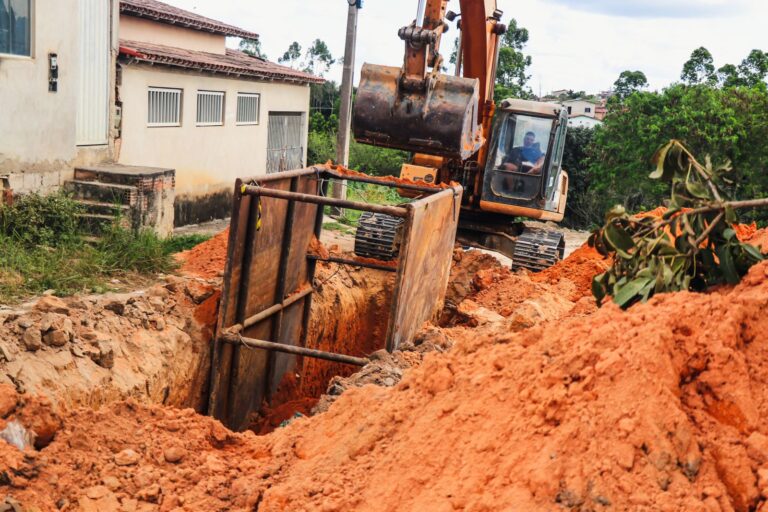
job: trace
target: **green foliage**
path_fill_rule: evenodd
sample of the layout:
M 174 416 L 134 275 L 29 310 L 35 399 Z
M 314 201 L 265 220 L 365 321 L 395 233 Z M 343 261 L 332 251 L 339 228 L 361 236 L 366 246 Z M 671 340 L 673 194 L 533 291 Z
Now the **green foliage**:
M 718 70 L 718 78 L 723 87 L 760 87 L 765 88 L 765 82 L 768 75 L 768 53 L 755 49 L 744 59 L 740 65 L 727 64 Z
M 621 205 L 608 212 L 604 226 L 592 234 L 588 242 L 603 255 L 613 257 L 613 263 L 608 271 L 594 278 L 592 289 L 599 305 L 607 295 L 612 296 L 615 303 L 624 308 L 659 293 L 686 290 L 702 291 L 716 284 L 737 284 L 752 266 L 764 258 L 756 247 L 740 242 L 731 226 L 739 221 L 736 213 L 723 199 L 730 181 L 731 165 L 714 167 L 708 157 L 705 165 L 701 165 L 679 141 L 673 140 L 658 151 L 654 157 L 657 168 L 649 177 L 672 184 L 669 208 L 661 220 L 651 217 L 638 218 L 629 216 Z
M 83 213 L 81 206 L 63 194 L 40 196 L 32 194 L 20 197 L 14 205 L 0 207 L 0 302 L 16 301 L 52 289 L 56 294 L 65 295 L 81 292 L 104 291 L 110 278 L 128 273 L 148 274 L 171 271 L 176 264 L 170 254 L 175 246 L 182 244 L 188 245 L 192 240 L 179 240 L 164 241 L 150 231 L 135 232 L 121 227 L 118 218 L 106 228 L 101 239 L 94 244 L 87 243 L 77 216 Z
M 34 194 L 22 196 L 11 206 L 0 207 L 0 233 L 13 238 L 28 245 L 45 245 L 53 247 L 70 243 L 79 240 L 78 223 L 78 215 L 84 212 L 82 207 L 64 193 L 45 196 Z
M 166 254 L 174 254 L 188 250 L 210 239 L 212 235 L 202 234 L 189 234 L 185 235 L 173 235 L 163 240 L 163 249 Z
M 350 143 L 350 168 L 372 175 L 398 175 L 402 166 L 408 159 L 408 153 L 401 151 L 361 144 L 353 140 Z M 330 160 L 335 161 L 337 139 L 335 130 L 317 131 L 311 130 L 308 137 L 308 160 L 311 164 L 318 163 L 324 163 Z M 322 123 L 318 120 L 318 124 Z
M 330 70 L 331 66 L 337 63 L 337 59 L 333 57 L 326 43 L 320 39 L 315 39 L 312 44 L 305 52 L 303 61 L 301 61 L 302 55 L 302 47 L 297 41 L 293 41 L 282 57 L 278 58 L 278 62 L 289 66 L 321 77 Z
M 261 41 L 258 39 L 242 38 L 239 43 L 239 50 L 253 57 L 256 57 L 264 60 L 268 59 L 267 55 L 263 51 L 261 45 Z
M 597 191 L 594 177 L 590 171 L 590 157 L 595 137 L 595 130 L 587 127 L 568 128 L 563 156 L 563 168 L 567 171 L 569 178 L 569 192 L 563 224 L 568 227 L 576 229 L 591 229 L 601 224 L 603 220 L 604 205 Z
M 768 144 L 768 93 L 764 87 L 717 88 L 706 85 L 689 86 L 676 84 L 660 92 L 636 92 L 619 105 L 609 103 L 609 112 L 602 127 L 597 128 L 589 156 L 590 189 L 600 198 L 600 210 L 607 211 L 613 204 L 622 204 L 631 212 L 652 209 L 659 205 L 668 194 L 668 185 L 655 180 L 651 181 L 642 179 L 646 163 L 652 158 L 654 149 L 671 139 L 681 140 L 694 154 L 710 153 L 714 161 L 731 161 L 736 169 L 728 190 L 736 199 L 768 196 Z M 767 220 L 765 213 L 753 212 L 747 215 L 752 220 Z
M 508 25 L 508 29 L 502 39 L 499 51 L 495 88 L 495 98 L 500 101 L 507 98 L 521 98 L 526 99 L 534 97 L 528 85 L 530 78 L 528 69 L 532 63 L 532 59 L 529 55 L 525 55 L 523 51 L 529 40 L 529 33 L 527 29 L 519 26 L 517 20 L 513 18 Z
M 692 85 L 705 83 L 713 85 L 717 82 L 717 76 L 715 72 L 714 60 L 710 52 L 705 47 L 700 47 L 692 52 L 690 59 L 684 65 L 681 78 L 687 84 Z
M 631 71 L 627 70 L 622 72 L 614 84 L 614 98 L 620 101 L 624 100 L 634 93 L 648 86 L 647 76 L 641 71 Z
M 302 47 L 298 42 L 294 41 L 290 45 L 287 51 L 283 55 L 282 57 L 278 58 L 278 63 L 285 64 L 291 67 L 296 67 L 297 63 L 301 57 Z
M 150 229 L 143 229 L 138 232 L 121 227 L 117 221 L 103 231 L 96 247 L 99 255 L 99 265 L 102 273 L 107 274 L 132 271 L 146 273 L 168 272 L 174 268 L 173 260 L 169 258 L 164 241 L 160 238 Z

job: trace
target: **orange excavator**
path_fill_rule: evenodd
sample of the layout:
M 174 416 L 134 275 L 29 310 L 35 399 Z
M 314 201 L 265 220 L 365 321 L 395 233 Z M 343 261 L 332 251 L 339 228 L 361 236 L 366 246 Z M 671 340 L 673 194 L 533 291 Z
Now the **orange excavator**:
M 501 252 L 513 260 L 513 268 L 545 269 L 563 257 L 565 242 L 561 232 L 526 227 L 518 218 L 560 222 L 563 217 L 567 197 L 568 177 L 561 167 L 567 126 L 567 112 L 561 105 L 517 99 L 504 99 L 498 106 L 494 100 L 495 79 L 501 40 L 507 29 L 495 0 L 460 0 L 460 14 L 447 10 L 449 0 L 419 0 L 416 19 L 397 33 L 406 46 L 403 67 L 364 64 L 353 112 L 353 133 L 358 142 L 412 152 L 411 161 L 402 167 L 401 178 L 434 184 L 459 182 L 464 188 L 457 240 L 463 244 Z M 362 256 L 391 259 L 395 251 L 397 223 L 371 214 L 361 219 L 356 238 L 356 252 Z M 440 53 L 441 37 L 455 21 L 460 33 L 455 76 L 442 73 L 443 59 Z

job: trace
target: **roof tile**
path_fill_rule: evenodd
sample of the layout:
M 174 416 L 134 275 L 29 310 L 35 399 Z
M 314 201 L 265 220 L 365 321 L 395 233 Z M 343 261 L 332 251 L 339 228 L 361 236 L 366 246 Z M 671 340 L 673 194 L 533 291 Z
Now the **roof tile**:
M 258 34 L 178 8 L 156 0 L 120 0 L 120 12 L 123 14 L 151 19 L 163 23 L 171 24 L 222 35 L 252 39 L 258 39 Z
M 159 45 L 152 43 L 124 40 L 120 40 L 120 54 L 125 57 L 134 59 L 141 62 L 148 62 L 182 68 L 234 75 L 261 80 L 272 80 L 303 83 L 323 83 L 324 79 L 310 74 L 298 71 L 288 67 L 276 64 L 260 58 L 250 56 L 238 50 L 226 49 L 226 55 L 217 54 Z

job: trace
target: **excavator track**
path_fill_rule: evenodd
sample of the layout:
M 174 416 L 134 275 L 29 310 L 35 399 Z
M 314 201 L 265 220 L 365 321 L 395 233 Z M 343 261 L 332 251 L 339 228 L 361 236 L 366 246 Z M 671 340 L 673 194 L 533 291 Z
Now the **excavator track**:
M 539 272 L 555 264 L 563 258 L 565 247 L 565 239 L 563 233 L 529 228 L 516 240 L 512 261 L 512 269 L 516 270 L 524 268 L 534 272 Z
M 355 236 L 355 244 L 354 251 L 357 256 L 385 261 L 391 261 L 398 256 L 400 245 L 400 228 L 403 223 L 402 219 L 383 214 L 364 212 L 360 218 Z

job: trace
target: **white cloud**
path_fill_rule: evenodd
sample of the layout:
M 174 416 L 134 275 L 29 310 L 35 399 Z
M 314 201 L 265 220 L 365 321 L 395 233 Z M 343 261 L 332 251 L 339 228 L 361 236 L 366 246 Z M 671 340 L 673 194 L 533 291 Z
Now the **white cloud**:
M 712 53 L 718 66 L 727 63 L 738 63 L 754 48 L 768 49 L 763 23 L 768 13 L 768 4 L 760 0 L 599 0 L 498 0 L 499 8 L 505 11 L 504 19 L 515 18 L 530 31 L 530 41 L 526 51 L 533 56 L 531 85 L 535 92 L 564 88 L 597 92 L 609 88 L 621 71 L 628 69 L 645 71 L 653 88 L 661 88 L 678 79 L 683 65 L 695 48 L 705 45 Z M 326 41 L 335 57 L 343 54 L 348 2 L 344 0 L 282 0 L 278 2 L 246 0 L 164 0 L 174 5 L 257 32 L 270 59 L 276 61 L 294 40 L 307 47 L 316 37 Z M 417 0 L 365 0 L 360 14 L 356 70 L 365 62 L 398 66 L 403 60 L 403 43 L 397 38 L 397 30 L 414 19 Z M 452 47 L 456 29 L 448 33 L 444 42 L 444 54 Z M 335 66 L 327 78 L 340 80 L 342 66 Z M 458 0 L 453 0 L 449 7 L 458 11 Z M 667 12 L 667 17 L 660 17 L 660 9 Z M 674 17 L 668 17 L 670 12 L 679 13 Z

